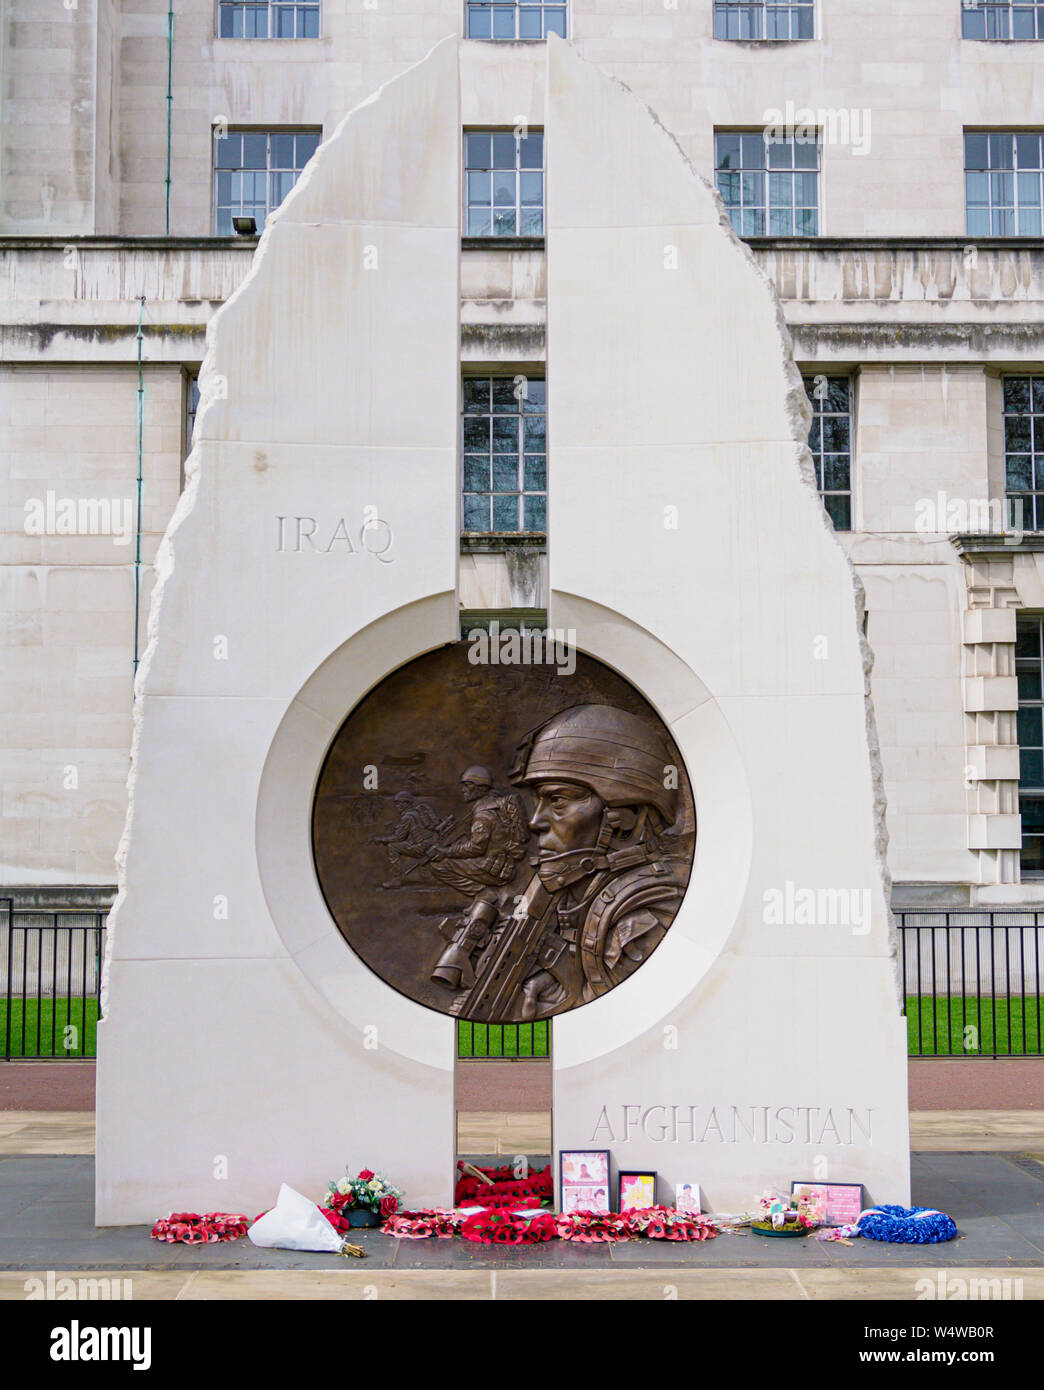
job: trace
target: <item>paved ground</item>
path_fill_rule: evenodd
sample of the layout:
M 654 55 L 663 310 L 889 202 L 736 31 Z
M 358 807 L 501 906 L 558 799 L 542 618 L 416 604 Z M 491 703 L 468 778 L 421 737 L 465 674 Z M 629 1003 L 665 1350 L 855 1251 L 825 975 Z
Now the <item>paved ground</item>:
M 962 1234 L 944 1246 L 900 1247 L 859 1240 L 848 1246 L 813 1241 L 770 1241 L 743 1232 L 692 1245 L 645 1241 L 606 1246 L 575 1246 L 561 1242 L 521 1249 L 481 1247 L 457 1240 L 406 1241 L 369 1231 L 356 1233 L 368 1252 L 364 1263 L 316 1254 L 259 1250 L 245 1240 L 213 1247 L 170 1246 L 151 1241 L 146 1226 L 97 1230 L 93 1224 L 93 1117 L 82 1114 L 0 1113 L 0 1300 L 25 1300 L 29 1277 L 129 1279 L 124 1296 L 158 1299 L 402 1298 L 411 1299 L 776 1299 L 797 1300 L 924 1299 L 943 1281 L 990 1280 L 994 1296 L 1044 1299 L 1044 1115 L 1038 1112 L 982 1112 L 914 1117 L 913 1201 L 951 1213 Z M 531 1152 L 547 1146 L 545 1115 L 462 1115 L 458 1131 L 462 1150 L 485 1154 Z

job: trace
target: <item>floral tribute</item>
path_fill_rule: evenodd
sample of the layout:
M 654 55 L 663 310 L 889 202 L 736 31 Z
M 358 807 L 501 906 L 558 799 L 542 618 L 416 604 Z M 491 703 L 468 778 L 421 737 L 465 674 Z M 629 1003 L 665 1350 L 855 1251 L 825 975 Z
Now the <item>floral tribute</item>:
M 719 1232 L 708 1216 L 679 1212 L 672 1208 L 662 1206 L 647 1208 L 626 1210 L 620 1215 L 627 1224 L 631 1237 L 644 1236 L 651 1239 L 664 1239 L 674 1241 L 697 1241 L 714 1238 Z
M 461 1227 L 461 1234 L 464 1239 L 477 1243 L 488 1244 L 536 1244 L 555 1239 L 558 1235 L 554 1218 L 550 1213 L 541 1213 L 532 1217 L 521 1215 L 523 1208 L 513 1207 L 490 1207 L 473 1214 L 465 1219 Z
M 182 1212 L 170 1214 L 168 1218 L 157 1221 L 151 1231 L 151 1237 L 169 1243 L 184 1243 L 189 1245 L 230 1241 L 245 1235 L 250 1223 L 245 1215 L 217 1212 L 202 1214 Z
M 631 1239 L 631 1232 L 626 1218 L 620 1213 L 588 1211 L 564 1213 L 554 1218 L 559 1239 L 581 1243 L 603 1243 Z
M 382 1227 L 384 1233 L 407 1239 L 446 1238 L 459 1235 L 465 1218 L 453 1209 L 437 1208 L 397 1212 L 386 1219 Z
M 463 1164 L 458 1162 L 458 1177 L 455 1188 L 454 1201 L 457 1206 L 480 1205 L 490 1207 L 499 1207 L 505 1204 L 528 1199 L 526 1206 L 537 1207 L 553 1200 L 553 1181 L 550 1165 L 523 1178 L 516 1177 L 513 1167 L 479 1168 L 474 1171 L 483 1175 L 488 1181 L 465 1172 Z
M 400 1210 L 401 1190 L 394 1188 L 384 1176 L 365 1168 L 354 1178 L 347 1175 L 339 1180 L 331 1180 L 325 1195 L 318 1205 L 332 1225 L 340 1232 L 349 1230 L 348 1212 L 358 1210 L 375 1213 L 385 1220 Z

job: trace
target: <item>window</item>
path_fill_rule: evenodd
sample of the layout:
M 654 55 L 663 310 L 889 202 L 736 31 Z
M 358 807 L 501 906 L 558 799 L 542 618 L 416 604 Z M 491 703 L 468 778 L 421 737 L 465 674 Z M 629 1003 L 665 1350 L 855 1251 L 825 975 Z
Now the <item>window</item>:
M 1044 377 L 1012 376 L 1003 380 L 1003 404 L 1006 492 L 1009 503 L 1009 524 L 1018 529 L 1030 531 L 1044 530 Z M 1021 506 L 1011 505 L 1016 499 Z
M 970 236 L 1040 236 L 1042 232 L 1042 153 L 1040 132 L 965 132 L 965 149 L 967 231 Z
M 742 236 L 818 236 L 819 139 L 766 137 L 764 133 L 718 132 L 716 136 L 716 183 L 735 230 Z
M 848 377 L 819 375 L 805 379 L 805 387 L 814 412 L 809 437 L 809 447 L 816 469 L 817 483 L 825 508 L 837 530 L 847 531 L 852 529 L 851 450 L 852 431 L 851 383 Z
M 518 376 L 466 377 L 463 382 L 463 489 L 462 530 L 466 532 L 520 533 L 546 531 L 546 381 Z
M 229 130 L 223 135 L 215 136 L 215 231 L 217 235 L 230 235 L 233 231 L 233 216 L 254 216 L 260 233 L 268 213 L 277 208 L 296 183 L 303 168 L 318 146 L 321 137 L 319 132 L 274 131 L 270 132 Z
M 1024 875 L 1044 876 L 1044 731 L 1042 727 L 1044 704 L 1042 681 L 1044 674 L 1044 622 L 1040 615 L 1020 615 L 1017 619 L 1017 630 L 1015 660 L 1018 689 L 1018 739 L 1020 754 L 1019 808 L 1022 816 L 1021 868 Z
M 285 3 L 281 0 L 219 0 L 218 23 L 218 36 L 224 38 L 239 38 L 256 39 L 279 38 L 287 39 L 314 38 L 319 36 L 320 14 L 320 0 L 296 0 L 292 3 Z
M 468 132 L 465 136 L 465 157 L 467 212 L 467 236 L 543 236 L 543 133 L 538 131 L 519 135 L 512 132 Z
M 814 0 L 792 0 L 788 3 L 768 3 L 764 0 L 716 0 L 714 7 L 714 38 L 729 40 L 805 40 L 814 38 Z
M 964 0 L 962 11 L 962 34 L 965 39 L 980 40 L 1044 40 L 1044 0 L 1002 0 Z
M 566 0 L 549 0 L 548 4 L 537 0 L 519 0 L 515 3 L 473 3 L 469 1 L 467 8 L 467 38 L 483 40 L 543 40 L 549 32 L 566 37 Z

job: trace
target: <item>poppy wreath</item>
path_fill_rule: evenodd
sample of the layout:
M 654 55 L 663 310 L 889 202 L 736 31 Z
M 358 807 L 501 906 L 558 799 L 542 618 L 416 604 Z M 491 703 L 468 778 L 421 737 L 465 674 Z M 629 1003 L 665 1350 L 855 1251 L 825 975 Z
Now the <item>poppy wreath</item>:
M 151 1237 L 169 1243 L 184 1243 L 189 1245 L 230 1241 L 245 1235 L 250 1223 L 245 1215 L 217 1212 L 202 1214 L 182 1212 L 170 1214 L 168 1218 L 157 1221 L 151 1231 Z
M 523 1244 L 535 1244 L 555 1239 L 557 1234 L 554 1218 L 549 1213 L 530 1218 L 522 1217 L 516 1208 L 488 1208 L 467 1218 L 461 1228 L 461 1234 L 464 1239 L 477 1243 L 518 1245 Z
M 561 1240 L 571 1240 L 581 1243 L 601 1243 L 628 1240 L 632 1235 L 627 1219 L 622 1214 L 590 1211 L 579 1211 L 560 1215 L 555 1220 L 558 1235 Z
M 397 1212 L 386 1219 L 382 1227 L 383 1232 L 401 1238 L 418 1239 L 435 1237 L 448 1238 L 460 1233 L 463 1220 L 450 1209 L 424 1209 L 412 1211 Z
M 707 1217 L 682 1213 L 666 1206 L 638 1209 L 626 1209 L 619 1215 L 626 1223 L 630 1236 L 679 1241 L 698 1241 L 713 1238 L 718 1234 L 717 1229 Z
M 454 1200 L 457 1206 L 474 1204 L 481 1205 L 498 1205 L 494 1199 L 501 1198 L 514 1199 L 533 1196 L 538 1199 L 537 1205 L 544 1201 L 551 1201 L 553 1197 L 553 1180 L 549 1164 L 542 1170 L 528 1174 L 526 1178 L 516 1178 L 512 1167 L 482 1168 L 478 1170 L 491 1180 L 492 1186 L 478 1178 L 461 1172 L 455 1187 Z

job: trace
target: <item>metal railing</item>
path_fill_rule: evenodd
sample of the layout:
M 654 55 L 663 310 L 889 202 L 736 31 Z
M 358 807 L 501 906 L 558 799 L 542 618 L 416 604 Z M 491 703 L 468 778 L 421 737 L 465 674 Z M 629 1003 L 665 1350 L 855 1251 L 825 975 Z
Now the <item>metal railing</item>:
M 1044 967 L 1044 910 L 961 910 L 897 911 L 902 986 L 910 1057 L 988 1058 L 1044 1056 L 1042 1037 Z
M 0 1057 L 4 1060 L 38 1059 L 73 1060 L 96 1056 L 96 1026 L 100 1013 L 100 987 L 107 912 L 81 908 L 64 908 L 53 910 L 15 909 L 11 899 L 0 898 Z
M 514 1024 L 492 1024 L 460 1021 L 457 1030 L 457 1055 L 460 1060 L 545 1060 L 549 1057 L 550 1025 L 548 1021 Z

